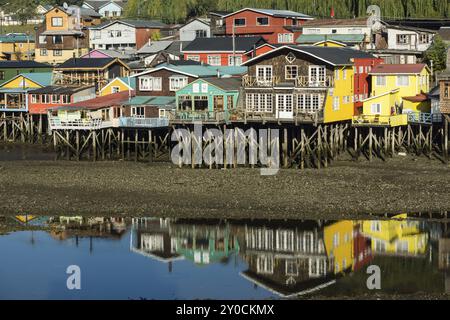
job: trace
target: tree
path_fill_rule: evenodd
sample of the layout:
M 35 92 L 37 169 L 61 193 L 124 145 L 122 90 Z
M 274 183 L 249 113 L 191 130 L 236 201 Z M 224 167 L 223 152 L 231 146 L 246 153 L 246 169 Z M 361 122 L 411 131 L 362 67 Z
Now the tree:
M 13 15 L 14 18 L 19 21 L 23 24 L 26 24 L 27 20 L 34 18 L 36 15 L 36 9 L 39 4 L 39 0 L 22 0 L 20 1 L 14 1 L 9 3 L 8 8 Z
M 431 46 L 429 48 L 425 53 L 425 60 L 430 67 L 432 62 L 434 71 L 441 71 L 446 69 L 447 50 L 447 46 L 439 35 L 436 35 Z

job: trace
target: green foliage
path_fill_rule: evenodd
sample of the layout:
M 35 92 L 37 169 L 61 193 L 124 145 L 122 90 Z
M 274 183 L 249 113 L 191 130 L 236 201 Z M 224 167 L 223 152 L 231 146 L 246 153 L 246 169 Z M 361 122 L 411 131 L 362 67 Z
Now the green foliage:
M 430 47 L 425 53 L 425 60 L 430 67 L 431 65 L 431 61 L 433 61 L 433 69 L 436 71 L 441 71 L 446 69 L 447 47 L 440 36 L 436 35 L 434 38 L 433 43 Z
M 450 18 L 450 5 L 448 1 L 444 0 L 128 0 L 127 16 L 135 18 L 137 17 L 144 18 L 161 19 L 167 23 L 183 22 L 192 17 L 204 15 L 211 10 L 235 11 L 245 7 L 285 9 L 301 12 L 317 17 L 329 17 L 332 7 L 334 10 L 336 18 L 349 18 L 365 16 L 367 7 L 372 4 L 378 5 L 381 9 L 383 17 L 388 18 L 402 18 L 406 17 L 417 18 Z

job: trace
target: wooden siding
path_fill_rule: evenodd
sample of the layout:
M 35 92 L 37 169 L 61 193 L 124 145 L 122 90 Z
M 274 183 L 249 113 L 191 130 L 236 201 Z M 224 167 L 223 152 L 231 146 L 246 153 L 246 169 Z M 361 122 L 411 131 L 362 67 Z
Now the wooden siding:
M 162 78 L 162 91 L 141 91 L 139 83 L 139 76 L 136 80 L 136 95 L 139 96 L 175 96 L 175 91 L 170 91 L 170 82 L 169 78 L 173 76 L 188 77 L 188 83 L 190 83 L 197 79 L 196 78 L 183 75 L 184 74 L 175 73 L 171 71 L 166 70 L 162 70 L 141 76 L 144 77 L 149 77 Z

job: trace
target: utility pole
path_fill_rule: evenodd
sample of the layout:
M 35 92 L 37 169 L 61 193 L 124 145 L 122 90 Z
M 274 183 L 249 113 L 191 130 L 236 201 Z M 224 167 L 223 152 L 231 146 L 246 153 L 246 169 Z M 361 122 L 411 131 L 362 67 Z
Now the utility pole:
M 233 18 L 232 31 L 232 38 L 233 54 L 232 58 L 233 64 L 234 67 L 236 63 L 235 61 L 236 61 L 235 51 L 236 53 L 236 48 L 235 37 L 236 39 L 235 30 L 235 23 Z

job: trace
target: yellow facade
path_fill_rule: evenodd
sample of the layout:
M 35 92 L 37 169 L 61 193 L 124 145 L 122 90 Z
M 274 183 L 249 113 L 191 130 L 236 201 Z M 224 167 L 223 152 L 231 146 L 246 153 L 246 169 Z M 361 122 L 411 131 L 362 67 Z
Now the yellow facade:
M 329 40 L 325 41 L 321 41 L 314 44 L 313 44 L 314 46 L 329 47 L 338 47 L 338 48 L 342 47 L 346 47 L 347 46 L 343 43 L 338 42 L 336 41 Z
M 42 55 L 43 52 L 38 48 L 36 48 L 35 53 L 35 61 L 42 63 L 57 64 L 62 63 L 72 58 L 77 57 L 83 56 L 89 52 L 89 48 L 69 49 L 63 49 L 60 51 L 60 55 L 54 55 L 54 51 L 50 49 L 46 50 L 47 55 Z
M 428 234 L 421 231 L 420 222 L 416 221 L 406 220 L 407 214 L 403 214 L 394 217 L 390 220 L 367 220 L 362 222 L 362 231 L 364 235 L 371 238 L 371 248 L 374 253 L 398 255 L 412 255 L 410 256 L 422 255 L 426 253 L 428 241 Z
M 327 256 L 334 265 L 334 272 L 337 274 L 353 268 L 354 255 L 353 254 L 353 240 L 354 222 L 349 220 L 344 221 L 340 221 L 327 226 L 324 229 L 324 239 Z
M 32 58 L 32 53 L 34 53 L 35 46 L 34 42 L 27 43 L 21 42 L 0 42 L 0 60 L 28 60 Z
M 354 72 L 353 67 L 349 66 L 344 67 L 336 67 L 334 71 L 334 84 L 333 88 L 328 90 L 324 108 L 324 122 L 327 123 L 348 120 L 352 120 L 354 109 L 353 96 L 354 98 Z
M 20 89 L 36 88 L 41 88 L 43 87 L 39 84 L 27 78 L 22 75 L 16 77 L 8 82 L 4 83 L 1 87 L 1 88 L 6 89 Z
M 132 90 L 134 90 L 130 87 L 120 79 L 119 78 L 115 78 L 110 82 L 101 90 L 99 94 L 100 96 L 104 96 L 115 93 L 120 92 Z
M 72 29 L 74 25 L 74 21 L 72 21 L 67 13 L 60 8 L 58 7 L 54 7 L 54 8 L 48 11 L 45 15 L 46 30 L 49 31 L 64 31 L 70 29 Z
M 408 74 L 400 75 L 396 74 L 374 75 L 372 77 L 372 89 L 371 96 L 376 96 L 390 91 L 397 88 L 399 89 L 399 98 L 398 103 L 401 103 L 401 97 L 406 97 L 415 96 L 421 93 L 421 92 L 428 93 L 430 88 L 429 87 L 430 73 L 427 67 L 424 67 L 420 74 Z M 398 78 L 402 76 L 407 76 L 408 78 L 407 85 L 402 85 Z M 384 77 L 384 79 L 377 79 L 380 77 Z

